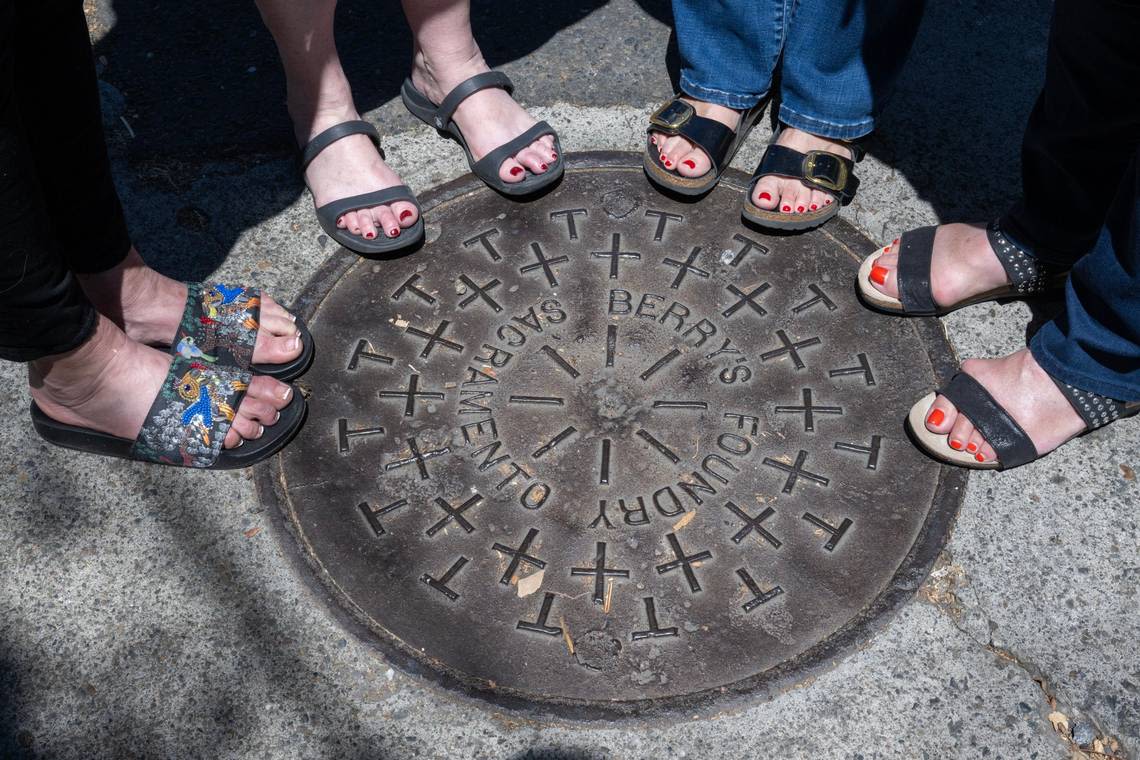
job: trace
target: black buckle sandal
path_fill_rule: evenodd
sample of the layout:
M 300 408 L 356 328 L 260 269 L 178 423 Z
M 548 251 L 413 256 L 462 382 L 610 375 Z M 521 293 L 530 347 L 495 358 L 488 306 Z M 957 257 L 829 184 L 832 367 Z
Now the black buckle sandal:
M 865 154 L 864 148 L 855 143 L 843 143 L 853 151 L 854 158 L 850 159 L 828 151 L 814 150 L 803 153 L 775 143 L 779 134 L 778 130 L 755 171 L 750 182 L 742 213 L 746 220 L 764 228 L 795 231 L 811 229 L 819 226 L 838 214 L 841 206 L 851 203 L 861 182 L 854 172 L 855 163 L 862 160 Z M 765 176 L 779 176 L 798 180 L 808 187 L 822 191 L 832 196 L 837 201 L 817 210 L 793 214 L 759 208 L 752 201 L 752 195 L 758 181 Z
M 736 131 L 715 120 L 697 115 L 693 105 L 679 98 L 674 98 L 664 104 L 651 115 L 646 138 L 646 151 L 643 163 L 648 178 L 658 186 L 668 191 L 688 196 L 701 196 L 715 186 L 767 105 L 765 100 L 743 114 Z M 695 178 L 684 177 L 663 165 L 649 135 L 654 132 L 670 136 L 683 136 L 710 158 L 711 168 L 705 174 Z

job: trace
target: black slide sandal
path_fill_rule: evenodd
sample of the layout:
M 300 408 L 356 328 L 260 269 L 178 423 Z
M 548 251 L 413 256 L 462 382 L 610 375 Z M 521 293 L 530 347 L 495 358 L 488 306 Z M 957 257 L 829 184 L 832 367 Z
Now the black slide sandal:
M 170 352 L 185 359 L 245 369 L 283 381 L 289 381 L 303 374 L 311 364 L 315 351 L 313 339 L 301 318 L 294 319 L 302 342 L 302 351 L 294 360 L 279 364 L 254 364 L 252 358 L 260 323 L 261 292 L 257 288 L 242 286 L 228 286 L 222 283 L 187 283 L 187 298 L 179 328 L 170 346 Z
M 404 201 L 416 206 L 418 214 L 422 214 L 418 201 L 407 185 L 397 186 L 335 200 L 316 208 L 315 212 L 322 229 L 335 241 L 349 250 L 365 254 L 378 254 L 389 253 L 411 247 L 419 243 L 424 238 L 424 226 L 422 216 L 418 216 L 416 223 L 409 228 L 403 229 L 396 238 L 388 238 L 382 234 L 372 241 L 337 226 L 337 221 L 342 215 L 351 211 L 389 204 L 396 201 Z M 307 167 L 317 155 L 334 142 L 350 135 L 364 134 L 373 142 L 383 158 L 378 131 L 369 123 L 362 120 L 354 120 L 335 125 L 315 136 L 303 149 L 301 159 L 302 176 Z
M 514 86 L 509 77 L 501 72 L 489 71 L 471 77 L 454 88 L 438 106 L 416 88 L 410 78 L 404 81 L 401 91 L 402 102 L 412 114 L 438 131 L 455 139 L 464 150 L 471 171 L 492 189 L 509 196 L 523 196 L 537 193 L 557 182 L 564 173 L 562 150 L 557 132 L 545 121 L 540 121 L 520 135 L 493 150 L 479 160 L 475 160 L 459 127 L 452 119 L 454 112 L 467 97 L 483 89 L 500 88 L 513 95 Z M 547 135 L 553 136 L 557 158 L 543 174 L 534 174 L 526 169 L 526 177 L 518 183 L 505 182 L 498 174 L 502 163 L 541 137 Z
M 852 151 L 854 158 L 848 158 L 828 151 L 816 150 L 803 153 L 775 143 L 781 130 L 777 130 L 750 180 L 742 212 L 743 219 L 763 228 L 785 231 L 802 231 L 818 227 L 838 215 L 841 205 L 847 205 L 854 197 L 860 182 L 854 172 L 854 165 L 864 157 L 865 152 L 858 144 L 847 142 L 843 144 Z M 813 212 L 790 213 L 758 208 L 752 201 L 752 195 L 758 182 L 768 175 L 798 180 L 807 187 L 827 193 L 836 201 Z
M 679 97 L 675 97 L 658 108 L 651 116 L 646 138 L 646 150 L 643 161 L 647 177 L 657 186 L 667 191 L 687 196 L 700 196 L 711 190 L 718 182 L 762 114 L 767 102 L 763 100 L 750 110 L 744 112 L 736 129 L 731 129 L 718 121 L 697 115 L 694 107 Z M 663 165 L 652 141 L 652 132 L 670 136 L 683 137 L 707 155 L 711 165 L 710 170 L 699 177 L 691 178 L 683 176 Z
M 938 306 L 931 292 L 931 268 L 936 226 L 925 227 L 903 233 L 898 240 L 898 260 L 897 281 L 901 298 L 897 299 L 877 290 L 870 281 L 871 270 L 888 246 L 882 247 L 865 258 L 859 270 L 856 282 L 860 296 L 866 304 L 877 310 L 902 316 L 942 316 L 970 305 L 1007 298 L 1022 298 L 1049 294 L 1064 287 L 1068 272 L 1040 262 L 1005 234 L 996 220 L 987 226 L 987 237 L 994 252 L 1006 273 L 1009 284 L 944 307 Z
M 1032 462 L 1042 457 L 1027 434 L 978 381 L 964 372 L 958 372 L 940 391 L 930 393 L 913 406 L 907 417 L 907 427 L 916 444 L 931 457 L 944 463 L 975 469 L 1008 469 Z M 943 395 L 968 419 L 997 453 L 997 461 L 978 462 L 974 455 L 964 450 L 955 450 L 948 445 L 949 436 L 930 432 L 925 425 L 926 414 L 938 395 Z M 1077 437 L 1113 422 L 1140 414 L 1140 402 L 1124 402 L 1081 390 L 1051 378 L 1087 426 Z
M 138 438 L 132 440 L 58 422 L 47 416 L 33 401 L 31 411 L 34 428 L 43 439 L 55 445 L 96 455 L 175 466 L 220 470 L 249 467 L 270 457 L 286 446 L 304 423 L 307 405 L 297 388 L 276 423 L 265 427 L 263 435 L 232 449 L 223 449 L 223 443 L 233 417 L 248 387 L 250 375 L 235 369 L 206 367 L 202 363 L 175 357 L 161 389 L 150 409 Z

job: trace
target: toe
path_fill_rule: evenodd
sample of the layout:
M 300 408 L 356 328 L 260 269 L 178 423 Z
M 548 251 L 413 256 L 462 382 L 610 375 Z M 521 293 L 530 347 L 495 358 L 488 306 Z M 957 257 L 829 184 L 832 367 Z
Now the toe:
M 242 400 L 237 417 L 248 419 L 267 426 L 273 424 L 278 419 L 280 411 L 268 400 L 248 396 Z
M 262 294 L 261 298 L 260 317 L 259 322 L 261 331 L 267 332 L 273 335 L 291 335 L 295 330 L 296 317 L 286 309 L 275 301 L 272 297 Z
M 779 209 L 782 213 L 796 213 L 796 200 L 798 193 L 797 187 L 800 183 L 795 183 L 785 180 L 777 180 L 777 201 Z
M 967 439 L 965 449 L 967 453 L 976 455 L 982 451 L 987 444 L 980 431 L 979 431 L 971 425 L 971 434 Z
M 702 150 L 695 149 L 683 155 L 678 158 L 677 167 L 677 172 L 683 176 L 688 177 L 699 177 L 707 173 L 711 168 L 711 163 L 708 157 Z
M 506 182 L 511 183 L 517 183 L 523 181 L 526 175 L 526 169 L 513 158 L 509 158 L 502 163 L 499 173 L 501 179 Z
M 926 415 L 925 424 L 929 431 L 942 435 L 948 434 L 952 428 L 957 416 L 956 408 L 944 396 L 938 395 Z
M 347 229 L 348 225 L 345 214 L 337 218 L 336 226 L 341 229 Z
M 405 229 L 414 225 L 418 219 L 418 211 L 415 205 L 407 202 L 398 202 L 391 205 L 393 212 L 397 218 L 400 226 Z
M 357 218 L 360 226 L 360 230 L 359 234 L 367 240 L 375 239 L 377 235 L 377 229 L 375 224 L 374 213 L 367 210 L 362 210 L 357 212 Z
M 661 162 L 669 169 L 674 169 L 677 165 L 677 161 L 680 156 L 687 154 L 692 151 L 692 146 L 683 138 L 675 136 L 669 138 L 661 148 Z
M 515 156 L 515 160 L 521 164 L 533 174 L 542 174 L 547 170 L 548 164 L 539 151 L 536 151 L 532 145 L 522 150 Z
M 395 214 L 390 206 L 382 206 L 375 210 L 375 214 L 379 228 L 384 235 L 389 238 L 396 238 L 400 233 L 400 226 Z
M 254 362 L 260 364 L 281 364 L 294 359 L 299 356 L 303 348 L 302 339 L 299 335 L 272 336 L 259 332 L 255 346 L 253 357 Z
M 811 190 L 806 186 L 801 183 L 794 183 L 799 185 L 795 192 L 795 199 L 793 203 L 794 210 L 796 214 L 803 214 L 809 211 L 811 194 Z
M 810 193 L 808 211 L 813 212 L 817 211 L 825 206 L 825 201 L 826 193 L 816 190 L 811 190 Z
M 291 386 L 267 376 L 257 375 L 252 378 L 244 400 L 253 399 L 267 402 L 277 409 L 283 409 L 289 402 L 292 396 L 293 390 Z
M 980 446 L 979 451 L 975 454 L 975 458 L 979 463 L 992 462 L 997 461 L 997 455 L 995 450 L 987 443 L 985 443 Z
M 226 436 L 224 443 L 224 448 L 235 448 L 246 440 L 254 440 L 260 437 L 264 431 L 263 425 L 239 413 L 235 418 Z
M 753 193 L 752 199 L 754 204 L 759 208 L 771 210 L 777 206 L 779 194 L 778 189 L 778 183 L 773 177 L 763 177 L 758 181 Z
M 555 137 L 552 135 L 542 135 L 536 143 L 541 153 L 556 153 L 555 144 Z
M 960 451 L 964 449 L 971 438 L 971 435 L 975 432 L 972 423 L 963 415 L 958 415 L 948 435 L 948 444 L 952 449 Z
M 883 254 L 876 260 L 869 273 L 869 279 L 876 290 L 897 299 L 898 288 L 897 279 L 897 259 L 891 254 Z
M 345 224 L 345 229 L 353 235 L 360 235 L 361 233 L 360 212 L 355 210 L 346 213 L 343 217 Z

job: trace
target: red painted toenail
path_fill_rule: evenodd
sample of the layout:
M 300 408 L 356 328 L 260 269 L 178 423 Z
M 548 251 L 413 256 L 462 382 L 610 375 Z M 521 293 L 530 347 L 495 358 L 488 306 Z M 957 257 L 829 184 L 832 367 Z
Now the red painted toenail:
M 392 237 L 397 237 L 400 233 L 400 232 L 399 228 L 392 228 L 389 232 L 389 236 Z
M 977 444 L 971 442 L 967 445 L 966 450 L 971 453 L 976 452 L 978 448 Z
M 885 281 L 890 271 L 884 267 L 875 265 L 872 269 L 869 276 L 872 281 L 880 285 L 885 285 Z
M 674 165 L 669 161 L 665 161 L 664 164 L 667 168 L 670 168 Z
M 555 160 L 558 158 L 558 154 L 556 153 L 552 153 L 551 155 L 551 159 L 554 160 Z
M 509 172 L 512 176 L 517 176 L 525 171 L 523 168 L 515 166 L 511 168 Z
M 791 211 L 791 207 L 787 205 L 782 206 L 782 211 L 786 212 L 790 212 Z
M 544 171 L 548 169 L 548 165 L 546 163 L 542 163 L 540 166 L 543 171 L 544 169 Z
M 375 232 L 365 232 L 364 237 L 367 239 L 373 239 L 375 236 Z
M 813 211 L 818 209 L 818 205 L 816 204 L 811 204 L 810 209 Z
M 955 440 L 950 440 L 949 445 L 952 449 L 957 450 L 962 450 L 962 442 Z
M 830 205 L 832 202 L 832 200 L 828 199 L 826 200 L 825 201 L 825 205 Z
M 981 463 L 986 461 L 984 455 L 980 453 L 979 453 L 975 455 L 976 462 L 977 461 Z
M 891 246 L 885 246 L 883 250 L 883 253 L 889 253 L 891 249 Z
M 695 169 L 696 167 L 695 163 L 693 160 L 689 159 L 683 162 L 685 165 L 691 169 Z
M 901 239 L 897 238 L 892 242 L 892 245 L 896 245 L 899 244 L 900 240 Z
M 800 213 L 804 212 L 805 211 L 805 207 L 803 206 L 798 206 L 797 208 L 797 212 Z
M 405 210 L 400 213 L 400 221 L 404 221 L 409 218 L 413 216 L 413 212 L 409 210 Z
M 660 155 L 661 160 L 663 161 L 667 160 L 667 155 L 662 152 Z
M 771 199 L 771 195 L 767 192 L 762 192 L 759 196 L 760 201 L 761 200 L 770 201 Z
M 928 424 L 936 426 L 941 425 L 945 419 L 945 415 L 943 411 L 939 409 L 934 409 L 929 413 L 927 420 Z

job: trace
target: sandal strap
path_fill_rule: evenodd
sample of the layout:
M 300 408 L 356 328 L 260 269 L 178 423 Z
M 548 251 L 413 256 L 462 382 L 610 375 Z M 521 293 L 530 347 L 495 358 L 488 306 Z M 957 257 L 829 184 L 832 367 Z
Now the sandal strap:
M 987 226 L 987 238 L 994 252 L 1001 263 L 1009 281 L 1019 295 L 1034 295 L 1046 292 L 1052 288 L 1056 280 L 1057 275 L 1063 273 L 1062 269 L 1050 266 L 1040 261 L 1030 252 L 1007 235 L 1001 228 L 999 223 L 996 219 Z
M 913 315 L 932 315 L 938 313 L 938 307 L 933 297 L 931 286 L 931 271 L 934 241 L 937 226 L 928 226 L 904 233 L 899 241 L 897 280 L 900 301 L 906 313 Z
M 130 454 L 135 459 L 206 469 L 213 465 L 222 451 L 224 440 L 251 379 L 250 373 L 235 368 L 208 366 L 201 362 L 175 357 L 165 380 L 149 411 Z
M 500 88 L 506 90 L 509 94 L 513 94 L 514 85 L 507 75 L 499 71 L 487 71 L 473 76 L 458 85 L 447 94 L 436 110 L 433 116 L 434 126 L 438 129 L 444 129 L 452 119 L 454 112 L 466 98 L 478 91 L 491 88 Z
M 390 204 L 396 201 L 405 201 L 419 208 L 418 200 L 407 185 L 398 185 L 392 187 L 335 200 L 317 208 L 316 213 L 323 227 L 327 230 L 330 226 L 336 230 L 336 220 L 344 214 L 358 209 Z
M 964 372 L 958 372 L 938 393 L 944 396 L 957 408 L 958 412 L 965 415 L 997 453 L 999 462 L 1003 468 L 1015 467 L 1036 460 L 1040 455 L 1028 435 L 1020 426 L 978 381 Z
M 751 187 L 763 176 L 777 175 L 797 179 L 809 187 L 823 191 L 838 199 L 841 204 L 849 203 L 854 197 L 860 182 L 854 173 L 855 161 L 831 152 L 818 150 L 803 153 L 773 142 L 766 150 L 752 178 Z M 860 151 L 856 150 L 856 156 L 860 156 Z
M 171 353 L 188 361 L 246 369 L 250 366 L 260 323 L 261 292 L 258 288 L 239 285 L 229 286 L 222 283 L 187 283 L 187 299 L 178 331 L 170 349 Z
M 1103 427 L 1119 419 L 1136 415 L 1140 410 L 1140 403 L 1130 403 L 1077 388 L 1054 377 L 1050 376 L 1072 407 L 1085 423 L 1087 432 Z
M 540 121 L 516 137 L 491 151 L 473 165 L 472 169 L 478 176 L 489 172 L 493 176 L 498 176 L 499 168 L 503 162 L 543 136 L 552 135 L 557 139 L 556 131 L 547 121 Z
M 373 125 L 363 120 L 352 120 L 335 125 L 318 134 L 306 144 L 302 151 L 301 168 L 303 172 L 316 156 L 333 143 L 350 135 L 361 134 L 367 135 L 379 151 L 381 143 L 379 133 Z
M 679 98 L 675 97 L 661 106 L 652 114 L 647 132 L 654 132 L 667 135 L 683 137 L 703 151 L 709 159 L 713 173 L 717 174 L 721 173 L 721 167 L 741 129 L 746 129 L 752 125 L 745 126 L 743 118 L 736 131 L 718 121 L 697 115 L 695 110 L 691 104 Z

